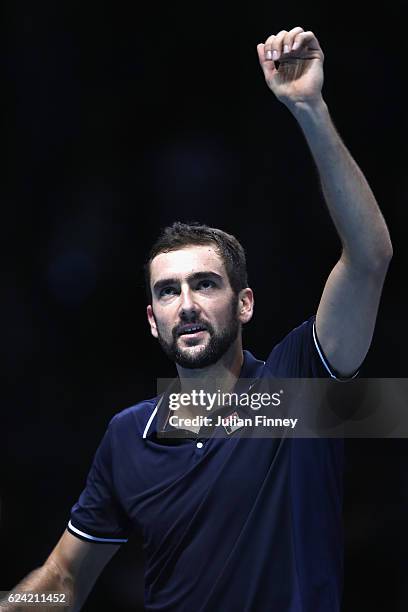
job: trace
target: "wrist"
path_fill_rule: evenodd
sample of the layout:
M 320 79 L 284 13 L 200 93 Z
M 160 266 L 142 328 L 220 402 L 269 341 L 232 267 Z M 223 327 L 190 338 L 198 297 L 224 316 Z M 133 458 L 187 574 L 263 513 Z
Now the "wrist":
M 321 95 L 316 98 L 288 103 L 287 107 L 300 124 L 305 121 L 319 121 L 327 117 L 329 113 L 327 105 L 322 96 Z

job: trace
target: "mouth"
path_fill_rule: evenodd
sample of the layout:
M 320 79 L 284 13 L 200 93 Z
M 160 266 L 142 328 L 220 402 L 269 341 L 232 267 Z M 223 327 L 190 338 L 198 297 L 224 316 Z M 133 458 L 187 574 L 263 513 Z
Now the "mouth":
M 199 324 L 187 324 L 189 325 L 184 325 L 180 328 L 178 332 L 178 336 L 180 336 L 193 339 L 203 337 L 206 332 L 207 332 L 207 328 L 203 325 Z

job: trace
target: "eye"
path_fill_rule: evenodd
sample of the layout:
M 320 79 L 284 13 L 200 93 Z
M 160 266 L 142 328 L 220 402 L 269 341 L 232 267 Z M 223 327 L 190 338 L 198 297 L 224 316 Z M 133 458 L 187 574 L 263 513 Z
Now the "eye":
M 172 286 L 166 286 L 161 289 L 159 293 L 159 298 L 164 298 L 172 296 L 176 294 L 176 288 Z
M 216 287 L 216 285 L 214 281 L 208 279 L 204 279 L 200 281 L 197 286 L 197 289 L 202 289 L 207 290 Z

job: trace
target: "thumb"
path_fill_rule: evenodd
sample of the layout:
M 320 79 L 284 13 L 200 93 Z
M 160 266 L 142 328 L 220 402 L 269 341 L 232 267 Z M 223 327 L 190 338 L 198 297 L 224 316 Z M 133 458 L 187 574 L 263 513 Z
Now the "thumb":
M 273 77 L 277 70 L 274 61 L 271 59 L 266 59 L 265 54 L 265 44 L 261 43 L 257 45 L 257 50 L 259 61 L 264 73 L 266 79 L 268 80 Z

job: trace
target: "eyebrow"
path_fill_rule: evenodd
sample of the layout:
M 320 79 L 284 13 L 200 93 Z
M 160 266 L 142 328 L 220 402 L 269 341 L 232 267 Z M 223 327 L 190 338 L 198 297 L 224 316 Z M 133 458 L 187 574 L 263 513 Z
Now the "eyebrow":
M 191 283 L 192 282 L 205 279 L 213 279 L 217 281 L 222 284 L 223 280 L 222 276 L 214 272 L 209 271 L 207 272 L 197 272 L 187 276 L 187 282 Z M 156 293 L 160 291 L 164 287 L 171 285 L 176 285 L 180 283 L 179 279 L 173 277 L 160 280 L 155 283 L 152 290 Z

